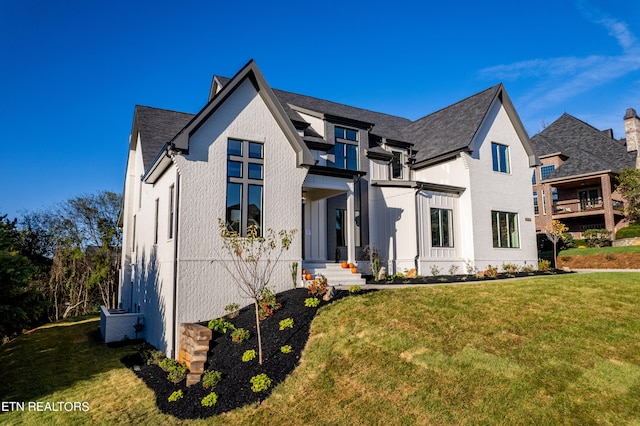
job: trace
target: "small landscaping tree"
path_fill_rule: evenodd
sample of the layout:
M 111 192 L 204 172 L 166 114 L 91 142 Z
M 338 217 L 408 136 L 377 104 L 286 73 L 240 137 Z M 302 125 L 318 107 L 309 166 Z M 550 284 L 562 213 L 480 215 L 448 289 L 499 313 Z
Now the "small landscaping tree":
M 635 222 L 640 220 L 640 170 L 632 168 L 624 168 L 621 172 L 618 177 L 619 184 L 618 189 L 627 201 L 627 205 L 625 207 L 625 213 L 630 222 Z
M 258 346 L 258 362 L 262 365 L 262 351 L 259 306 L 261 298 L 282 255 L 290 246 L 297 230 L 281 230 L 277 233 L 271 229 L 266 230 L 266 235 L 261 236 L 257 226 L 253 225 L 247 226 L 247 235 L 243 237 L 236 232 L 229 229 L 223 220 L 219 219 L 219 228 L 223 241 L 223 250 L 231 257 L 230 261 L 222 260 L 222 264 L 236 284 L 240 294 L 253 300 L 255 309 L 256 327 Z
M 552 220 L 551 226 L 545 229 L 544 231 L 547 237 L 553 244 L 553 255 L 554 269 L 556 266 L 557 248 L 557 244 L 562 238 L 564 233 L 568 232 L 568 227 L 564 224 L 558 220 Z

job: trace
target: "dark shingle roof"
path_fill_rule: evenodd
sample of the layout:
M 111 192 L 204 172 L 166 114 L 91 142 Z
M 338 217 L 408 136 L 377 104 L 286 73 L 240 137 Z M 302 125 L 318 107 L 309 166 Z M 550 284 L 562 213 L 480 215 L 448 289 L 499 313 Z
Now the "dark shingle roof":
M 277 98 L 283 104 L 289 104 L 310 110 L 320 112 L 324 114 L 370 124 L 374 126 L 371 132 L 376 135 L 396 140 L 402 140 L 402 134 L 401 129 L 408 124 L 412 122 L 408 119 L 354 107 L 312 97 L 274 89 Z
M 137 124 L 143 143 L 141 147 L 144 168 L 146 171 L 164 145 L 172 139 L 195 115 L 191 114 L 137 105 L 134 113 Z
M 485 118 L 494 100 L 502 90 L 503 85 L 499 84 L 483 91 L 414 122 L 405 118 L 354 107 L 308 96 L 280 90 L 272 89 L 288 117 L 293 123 L 303 127 L 305 120 L 289 105 L 333 117 L 359 122 L 363 125 L 372 125 L 371 134 L 388 139 L 414 144 L 417 162 L 434 158 L 446 154 L 468 149 Z M 144 168 L 148 168 L 162 147 L 190 122 L 195 115 L 148 107 L 136 106 L 136 115 L 143 142 L 143 153 Z M 217 75 L 214 79 L 223 87 L 231 80 Z M 314 136 L 305 131 L 305 138 L 318 139 L 318 135 Z M 367 148 L 371 150 L 375 148 L 374 144 Z
M 502 85 L 498 84 L 492 87 L 407 125 L 403 131 L 404 139 L 414 143 L 414 148 L 418 151 L 415 161 L 419 162 L 445 154 L 466 149 L 472 141 Z
M 626 148 L 618 141 L 609 137 L 590 125 L 566 113 L 533 138 L 532 143 L 537 154 L 541 156 L 560 152 L 568 158 L 562 165 L 549 175 L 547 179 L 553 179 L 569 177 L 577 175 L 607 171 L 618 173 L 623 167 L 634 167 L 636 154 L 627 152 Z

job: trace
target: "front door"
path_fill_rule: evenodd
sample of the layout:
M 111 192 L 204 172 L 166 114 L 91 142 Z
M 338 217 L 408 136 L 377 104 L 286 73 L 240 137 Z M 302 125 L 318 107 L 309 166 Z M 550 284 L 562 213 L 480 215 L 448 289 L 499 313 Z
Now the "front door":
M 303 255 L 304 261 L 314 261 L 327 262 L 327 233 L 326 210 L 326 199 L 315 200 L 307 199 L 303 208 L 303 235 L 304 246 Z

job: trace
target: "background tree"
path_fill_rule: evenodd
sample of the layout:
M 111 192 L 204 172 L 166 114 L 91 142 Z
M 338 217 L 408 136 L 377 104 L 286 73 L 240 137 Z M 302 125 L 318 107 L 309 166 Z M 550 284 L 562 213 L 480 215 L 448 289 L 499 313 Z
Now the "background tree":
M 625 208 L 625 213 L 630 222 L 637 222 L 640 218 L 640 170 L 631 168 L 624 168 L 618 176 L 618 181 L 619 183 L 618 188 L 621 193 L 627 202 Z
M 268 229 L 264 237 L 259 234 L 259 228 L 255 225 L 248 226 L 246 238 L 241 236 L 236 232 L 229 230 L 224 221 L 219 218 L 219 228 L 223 241 L 223 249 L 231 258 L 230 263 L 222 259 L 221 263 L 235 282 L 240 294 L 253 300 L 255 312 L 257 337 L 258 345 L 258 362 L 262 365 L 262 350 L 259 305 L 261 297 L 265 291 L 282 254 L 289 248 L 297 230 L 286 231 L 282 230 L 276 234 L 272 229 Z
M 31 277 L 38 270 L 30 259 L 21 252 L 22 244 L 22 236 L 16 225 L 17 220 L 9 221 L 6 215 L 1 215 L 0 220 L 0 337 L 4 339 L 41 322 L 46 312 L 47 305 L 41 292 L 34 288 L 31 284 Z
M 121 202 L 121 195 L 107 191 L 103 191 L 95 194 L 85 195 L 72 198 L 50 209 L 35 213 L 25 214 L 21 222 L 24 238 L 25 251 L 30 252 L 34 259 L 44 259 L 38 276 L 40 288 L 51 302 L 49 316 L 52 320 L 95 312 L 100 304 L 112 307 L 116 306 L 117 282 L 121 245 L 121 232 L 117 225 L 117 220 Z
M 121 234 L 117 222 L 121 201 L 120 195 L 107 191 L 103 191 L 96 194 L 75 197 L 63 203 L 55 213 L 49 215 L 49 228 L 54 240 L 54 256 L 49 285 L 50 296 L 54 302 L 54 319 L 64 318 L 69 315 L 82 315 L 97 310 L 98 305 L 103 304 L 109 308 L 114 307 L 116 302 L 117 277 L 121 246 Z
M 556 268 L 557 247 L 557 243 L 562 239 L 564 233 L 568 232 L 568 227 L 564 224 L 558 220 L 552 220 L 551 226 L 545 229 L 544 231 L 547 237 L 553 244 L 553 258 L 554 268 Z

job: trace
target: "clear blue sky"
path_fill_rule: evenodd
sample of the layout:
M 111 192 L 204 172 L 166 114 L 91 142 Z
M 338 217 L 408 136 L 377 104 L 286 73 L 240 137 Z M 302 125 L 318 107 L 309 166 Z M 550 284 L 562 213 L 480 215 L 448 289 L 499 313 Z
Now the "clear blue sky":
M 122 191 L 133 108 L 137 104 L 195 113 L 206 103 L 212 74 L 231 76 L 250 59 L 254 58 L 272 87 L 416 119 L 502 81 L 531 136 L 567 112 L 601 129 L 613 128 L 616 137 L 623 137 L 622 117 L 629 106 L 640 110 L 640 1 L 542 0 L 533 2 L 497 1 L 374 1 L 272 2 L 261 1 L 0 0 L 0 122 L 2 143 L 5 149 L 0 168 L 0 214 L 18 217 L 21 212 L 43 209 L 74 196 L 105 190 Z

